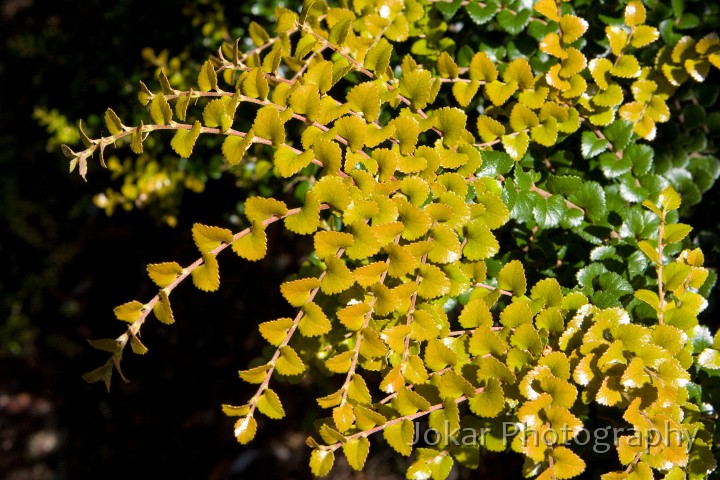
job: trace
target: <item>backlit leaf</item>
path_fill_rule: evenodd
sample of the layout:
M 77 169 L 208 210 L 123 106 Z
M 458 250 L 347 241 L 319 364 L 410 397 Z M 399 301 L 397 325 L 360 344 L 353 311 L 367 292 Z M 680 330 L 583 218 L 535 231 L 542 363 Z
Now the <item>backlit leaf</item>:
M 343 444 L 343 451 L 347 459 L 348 463 L 353 469 L 358 471 L 362 469 L 370 449 L 370 441 L 365 437 L 359 437 Z
M 115 307 L 113 311 L 117 319 L 125 322 L 132 323 L 139 319 L 143 311 L 144 305 L 138 301 L 135 300 Z
M 230 230 L 223 228 L 196 223 L 193 226 L 192 231 L 193 239 L 200 252 L 205 254 L 217 248 L 223 243 L 231 243 L 233 240 L 233 235 Z
M 257 405 L 257 409 L 266 416 L 272 419 L 281 419 L 286 415 L 278 395 L 273 390 L 268 388 L 263 393 L 258 400 Z
M 161 290 L 159 294 L 160 299 L 153 308 L 153 312 L 159 321 L 165 324 L 171 324 L 175 322 L 174 317 L 170 303 L 168 295 L 164 290 Z
M 147 267 L 148 274 L 152 281 L 161 288 L 165 288 L 166 287 L 176 280 L 177 277 L 182 273 L 183 269 L 177 262 L 166 262 L 165 263 L 155 264 L 149 264 Z
M 200 134 L 201 126 L 200 121 L 195 121 L 191 129 L 187 130 L 181 129 L 177 130 L 171 141 L 171 146 L 175 152 L 183 158 L 189 158 L 192 152 L 195 143 Z
M 202 291 L 214 291 L 218 289 L 220 284 L 219 269 L 217 258 L 211 254 L 203 254 L 203 263 L 197 267 L 192 271 L 192 279 L 195 286 Z
M 305 366 L 300 358 L 295 351 L 289 346 L 284 346 L 280 348 L 280 355 L 276 361 L 275 370 L 281 375 L 297 375 L 305 371 Z
M 383 431 L 383 436 L 390 446 L 397 452 L 404 456 L 409 456 L 412 452 L 412 444 L 414 436 L 414 423 L 406 418 L 400 422 L 387 426 Z
M 517 260 L 513 260 L 503 267 L 498 275 L 498 286 L 502 289 L 512 292 L 514 296 L 520 296 L 524 295 L 527 289 L 527 284 L 524 267 L 521 262 Z
M 298 324 L 298 328 L 303 336 L 312 337 L 326 334 L 331 328 L 331 324 L 327 317 L 319 305 L 313 302 L 307 302 L 302 308 L 304 314 Z

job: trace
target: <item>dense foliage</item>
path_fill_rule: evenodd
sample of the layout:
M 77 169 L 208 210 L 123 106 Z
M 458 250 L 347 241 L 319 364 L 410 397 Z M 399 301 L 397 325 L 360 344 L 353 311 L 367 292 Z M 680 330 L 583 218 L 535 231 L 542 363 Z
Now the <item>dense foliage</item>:
M 106 148 L 128 142 L 133 153 L 143 156 L 153 132 L 173 131 L 170 145 L 180 158 L 194 158 L 199 137 L 212 137 L 226 161 L 217 168 L 237 177 L 245 188 L 240 231 L 197 223 L 191 233 L 201 256 L 187 267 L 173 261 L 148 265 L 148 274 L 161 290 L 149 302 L 131 301 L 115 308 L 115 317 L 130 324 L 119 338 L 90 341 L 93 347 L 112 353 L 109 360 L 84 378 L 109 384 L 128 343 L 135 354 L 148 352 L 139 335 L 151 311 L 162 324 L 175 322 L 169 296 L 188 276 L 201 291 L 216 291 L 220 285 L 218 254 L 229 247 L 244 260 L 257 261 L 268 254 L 266 230 L 278 222 L 295 235 L 312 235 L 313 248 L 296 277 L 282 284 L 280 290 L 297 315 L 260 322 L 260 332 L 270 345 L 267 354 L 239 375 L 258 389 L 247 402 L 222 407 L 228 415 L 238 416 L 234 434 L 243 445 L 255 437 L 259 413 L 274 420 L 286 416 L 272 382 L 297 382 L 306 375 L 330 389 L 316 401 L 327 413 L 309 439 L 311 471 L 320 477 L 329 473 L 340 448 L 352 468 L 362 470 L 376 432 L 400 455 L 411 456 L 407 478 L 446 478 L 455 463 L 477 469 L 485 452 L 512 450 L 525 456 L 524 475 L 568 479 L 584 472 L 588 454 L 599 453 L 579 436 L 613 427 L 618 463 L 605 465 L 604 478 L 703 478 L 716 468 L 711 380 L 720 368 L 720 340 L 697 321 L 717 277 L 690 241 L 691 226 L 678 222 L 714 183 L 720 171 L 714 150 L 720 115 L 705 110 L 717 100 L 718 86 L 703 82 L 720 63 L 720 38 L 699 30 L 699 18 L 680 2 L 643 4 L 635 0 L 611 6 L 541 0 L 530 7 L 522 2 L 355 1 L 336 5 L 308 1 L 300 13 L 277 7 L 274 34 L 253 22 L 248 31 L 254 46 L 227 42 L 201 68 L 192 84 L 159 72 L 157 88 L 141 84 L 138 100 L 150 110 L 148 120 L 130 127 L 110 108 L 104 115 L 108 135 L 93 139 L 80 129 L 84 150 L 62 149 L 84 178 L 93 155 L 104 165 Z M 179 170 L 127 185 L 123 196 L 138 199 L 141 185 L 162 186 L 194 178 Z M 421 419 L 436 436 L 415 441 Z

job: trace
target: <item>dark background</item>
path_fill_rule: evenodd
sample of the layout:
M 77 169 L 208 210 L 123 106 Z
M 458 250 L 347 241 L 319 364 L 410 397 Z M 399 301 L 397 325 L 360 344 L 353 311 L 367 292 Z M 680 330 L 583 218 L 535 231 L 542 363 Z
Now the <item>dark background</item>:
M 259 322 L 291 314 L 276 287 L 287 274 L 296 270 L 306 246 L 270 227 L 270 256 L 258 265 L 224 254 L 221 263 L 222 286 L 218 293 L 204 294 L 185 283 L 172 296 L 177 322 L 168 328 L 150 319 L 142 337 L 150 352 L 143 358 L 128 353 L 122 365 L 131 382 L 125 385 L 115 376 L 110 394 L 99 384 L 84 384 L 81 374 L 105 362 L 105 355 L 88 347 L 85 339 L 116 337 L 123 327 L 112 319 L 112 307 L 133 299 L 145 301 L 157 292 L 143 271 L 146 264 L 174 260 L 188 265 L 197 255 L 189 233 L 192 223 L 221 224 L 240 199 L 232 179 L 210 180 L 206 194 L 184 193 L 177 227 L 170 228 L 145 211 L 118 212 L 111 218 L 92 204 L 92 196 L 105 189 L 111 177 L 92 162 L 87 183 L 67 171 L 67 162 L 56 149 L 47 150 L 48 133 L 32 116 L 36 107 L 59 110 L 72 123 L 103 112 L 108 106 L 133 105 L 137 80 L 150 78 L 152 68 L 139 53 L 148 46 L 177 55 L 184 51 L 200 62 L 217 46 L 199 33 L 207 19 L 218 15 L 218 5 L 209 1 L 153 2 L 131 0 L 107 2 L 97 0 L 48 2 L 19 0 L 0 3 L 0 479 L 245 478 L 251 474 L 274 478 L 307 478 L 307 450 L 301 430 L 310 431 L 317 392 L 307 385 L 277 386 L 289 420 L 271 423 L 261 420 L 258 437 L 249 447 L 239 447 L 232 434 L 232 420 L 221 413 L 221 403 L 243 404 L 255 391 L 237 378 L 236 371 L 246 367 L 263 349 L 256 326 Z M 717 189 L 713 189 L 691 220 L 702 240 L 710 266 L 718 266 Z M 334 478 L 402 478 L 392 472 L 403 471 L 388 448 L 371 454 L 366 474 L 352 474 L 342 465 L 333 472 Z M 233 35 L 241 35 L 251 19 L 262 20 L 273 4 L 255 1 L 260 10 L 241 5 L 220 10 Z M 497 478 L 508 478 L 507 471 L 520 472 L 519 458 L 500 456 L 495 461 Z

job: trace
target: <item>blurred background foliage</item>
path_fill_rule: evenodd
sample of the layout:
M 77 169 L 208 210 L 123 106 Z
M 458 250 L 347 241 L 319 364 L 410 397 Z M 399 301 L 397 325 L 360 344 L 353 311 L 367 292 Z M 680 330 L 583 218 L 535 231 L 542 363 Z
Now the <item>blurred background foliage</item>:
M 194 83 L 199 65 L 224 42 L 244 37 L 252 20 L 267 26 L 277 5 L 297 9 L 299 0 L 257 0 L 249 3 L 194 0 L 148 2 L 127 0 L 117 2 L 12 0 L 0 2 L 0 326 L 0 477 L 9 479 L 158 478 L 245 478 L 250 474 L 276 478 L 308 478 L 303 430 L 309 430 L 316 395 L 307 385 L 293 386 L 285 433 L 264 429 L 251 448 L 240 449 L 231 434 L 231 421 L 222 414 L 218 405 L 248 396 L 243 383 L 233 379 L 238 366 L 247 365 L 262 344 L 255 325 L 261 320 L 290 314 L 276 287 L 289 272 L 297 271 L 308 245 L 277 230 L 269 230 L 272 255 L 256 265 L 228 256 L 221 290 L 209 302 L 201 293 L 174 296 L 175 311 L 183 313 L 172 328 L 149 329 L 143 340 L 150 346 L 149 359 L 127 358 L 125 368 L 132 383 L 116 383 L 110 396 L 95 385 L 86 385 L 79 376 L 97 361 L 84 340 L 115 335 L 109 306 L 152 295 L 154 291 L 144 272 L 145 264 L 173 259 L 185 264 L 195 258 L 189 227 L 196 221 L 214 225 L 236 223 L 248 188 L 266 195 L 281 188 L 264 159 L 255 157 L 226 173 L 217 140 L 204 135 L 193 160 L 182 160 L 170 150 L 168 140 L 149 138 L 139 159 L 127 149 L 107 152 L 108 170 L 93 168 L 89 184 L 67 171 L 67 162 L 58 152 L 60 143 L 79 144 L 76 128 L 79 120 L 96 135 L 103 131 L 102 114 L 109 105 L 129 124 L 138 124 L 144 111 L 135 100 L 140 80 L 155 89 L 161 69 L 175 88 L 188 88 Z M 657 136 L 667 145 L 663 159 L 671 176 L 675 157 L 709 149 L 702 139 L 717 137 L 720 127 L 717 82 L 687 86 L 682 105 L 683 122 L 664 125 Z M 720 258 L 719 190 L 717 184 L 698 203 L 703 186 L 678 178 L 696 243 L 705 251 L 707 267 L 717 268 Z M 663 22 L 660 33 L 668 39 L 698 25 L 707 30 L 718 29 L 718 8 L 687 0 Z M 433 58 L 441 48 L 455 50 L 440 18 L 427 20 L 438 29 L 413 47 L 413 54 Z M 490 42 L 480 26 L 462 40 L 513 58 L 524 50 L 523 43 Z M 366 478 L 399 478 L 389 456 L 375 455 L 366 470 Z M 705 321 L 718 329 L 716 299 L 705 313 Z M 489 464 L 509 466 L 520 459 L 500 453 Z M 486 478 L 505 478 L 503 469 L 478 473 Z M 335 468 L 336 478 L 352 478 L 347 468 Z M 511 236 L 522 239 L 524 225 L 518 224 Z M 461 44 L 455 54 L 462 60 Z

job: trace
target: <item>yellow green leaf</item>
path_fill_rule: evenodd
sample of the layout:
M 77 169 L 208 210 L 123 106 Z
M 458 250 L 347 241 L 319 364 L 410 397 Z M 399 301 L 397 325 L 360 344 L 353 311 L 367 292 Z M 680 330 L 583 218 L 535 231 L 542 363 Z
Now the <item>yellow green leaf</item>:
M 413 449 L 412 444 L 414 437 L 414 425 L 412 421 L 408 419 L 405 419 L 400 422 L 388 426 L 383 431 L 383 436 L 390 446 L 397 452 L 404 456 L 409 456 L 412 452 Z
M 243 136 L 228 135 L 223 142 L 222 149 L 223 156 L 227 159 L 228 163 L 232 166 L 239 164 L 248 148 L 252 145 L 254 137 L 254 131 L 251 129 Z
M 631 45 L 636 48 L 641 48 L 646 46 L 652 43 L 659 38 L 659 34 L 658 30 L 654 27 L 645 25 L 640 25 L 635 28 L 631 41 Z
M 192 234 L 194 242 L 202 254 L 205 254 L 217 248 L 223 243 L 231 243 L 233 240 L 233 235 L 230 230 L 223 228 L 195 223 L 192 228 Z
M 205 92 L 217 89 L 217 75 L 215 70 L 210 60 L 207 60 L 201 68 L 198 78 L 198 85 L 201 91 Z
M 533 90 L 526 90 L 520 93 L 518 97 L 518 101 L 522 104 L 532 109 L 539 109 L 544 105 L 549 93 L 549 88 L 547 87 L 538 86 Z
M 419 274 L 422 279 L 418 287 L 418 295 L 424 298 L 429 299 L 436 298 L 445 295 L 449 292 L 451 286 L 450 281 L 440 268 L 431 264 L 424 264 L 419 267 Z
M 366 82 L 355 86 L 350 91 L 346 97 L 351 109 L 362 114 L 368 122 L 374 122 L 378 117 L 381 105 L 379 88 L 375 82 Z
M 554 117 L 549 117 L 548 119 L 531 129 L 531 138 L 537 143 L 544 146 L 552 146 L 556 143 L 558 134 L 557 121 Z
M 286 228 L 292 232 L 302 235 L 306 235 L 315 232 L 320 224 L 320 203 L 314 192 L 311 189 L 305 196 L 305 202 L 299 212 L 292 215 L 286 216 L 284 220 Z
M 281 318 L 276 320 L 263 322 L 258 327 L 263 338 L 269 343 L 274 346 L 279 346 L 287 336 L 287 333 L 294 323 L 291 318 Z
M 164 95 L 158 94 L 153 97 L 150 106 L 150 113 L 154 123 L 161 125 L 172 123 L 172 111 Z
M 153 308 L 153 312 L 159 321 L 165 324 L 171 324 L 175 322 L 174 317 L 169 300 L 168 294 L 162 289 L 159 294 L 160 299 Z
M 310 149 L 299 154 L 293 149 L 282 144 L 276 151 L 273 158 L 274 162 L 281 176 L 288 178 L 295 174 L 311 163 L 314 158 L 314 152 Z
M 495 80 L 485 85 L 485 93 L 495 106 L 501 106 L 517 91 L 518 87 L 517 82 L 504 83 L 497 80 Z
M 244 215 L 253 223 L 261 223 L 272 217 L 279 217 L 284 216 L 287 212 L 287 207 L 284 202 L 271 198 L 267 198 L 256 196 L 247 199 L 244 206 Z
M 325 261 L 327 268 L 325 275 L 321 281 L 321 290 L 327 294 L 336 294 L 344 291 L 351 287 L 355 282 L 352 272 L 349 270 L 344 261 L 334 256 L 329 256 Z
M 563 33 L 562 40 L 564 44 L 570 44 L 574 42 L 584 35 L 588 28 L 588 22 L 582 18 L 572 15 L 563 15 L 560 19 L 559 26 Z
M 338 310 L 336 314 L 339 321 L 348 329 L 354 331 L 360 330 L 364 325 L 366 317 L 373 309 L 367 303 L 356 303 Z
M 591 74 L 596 84 L 603 90 L 608 88 L 611 78 L 609 73 L 613 66 L 612 62 L 606 58 L 595 58 L 590 61 L 588 65 Z
M 504 126 L 496 120 L 486 115 L 479 115 L 477 122 L 477 126 L 478 132 L 482 140 L 487 143 L 491 142 L 505 135 L 506 131 Z
M 626 6 L 624 13 L 624 20 L 626 25 L 630 27 L 638 26 L 644 24 L 646 20 L 646 10 L 644 5 L 640 1 L 636 0 L 631 0 Z
M 235 422 L 234 434 L 240 444 L 246 444 L 252 440 L 255 436 L 257 429 L 257 424 L 256 420 L 252 417 L 245 417 L 238 419 L 236 423 Z
M 519 103 L 513 107 L 510 116 L 510 125 L 515 132 L 519 132 L 536 126 L 539 124 L 539 120 L 536 114 L 526 106 Z
M 505 398 L 503 390 L 498 380 L 492 378 L 487 380 L 484 389 L 478 393 L 473 397 L 469 399 L 469 409 L 475 414 L 481 417 L 495 417 L 501 413 L 505 407 Z
M 555 0 L 540 0 L 535 2 L 533 6 L 534 10 L 543 15 L 549 19 L 555 22 L 559 22 L 561 20 L 559 14 L 559 9 L 557 4 Z
M 171 141 L 171 146 L 175 152 L 183 158 L 189 158 L 192 152 L 195 143 L 200 134 L 201 126 L 200 121 L 195 121 L 191 129 L 189 130 L 181 129 L 177 130 Z
M 197 267 L 192 271 L 192 276 L 193 282 L 197 288 L 203 291 L 214 291 L 218 289 L 220 284 L 219 267 L 216 257 L 211 254 L 203 254 L 203 263 Z
M 361 436 L 343 444 L 343 452 L 345 455 L 349 465 L 356 471 L 362 470 L 369 452 L 370 446 L 369 440 L 365 437 Z
M 248 72 L 242 82 L 242 91 L 244 95 L 250 98 L 255 98 L 266 99 L 269 92 L 269 84 L 262 67 L 258 66 Z
M 294 349 L 287 345 L 280 348 L 280 355 L 277 360 L 275 366 L 275 370 L 281 375 L 297 375 L 305 371 L 306 367 Z
M 116 113 L 109 107 L 106 111 L 104 118 L 106 125 L 111 135 L 115 135 L 124 132 L 124 127 L 120 119 Z
M 618 26 L 607 26 L 605 30 L 608 38 L 613 55 L 618 56 L 622 53 L 627 43 L 628 36 L 628 32 L 624 29 Z
M 166 263 L 152 264 L 147 265 L 147 272 L 152 281 L 161 288 L 165 288 L 166 287 L 176 280 L 177 277 L 182 273 L 183 269 L 178 263 L 174 262 L 164 262 Z
M 117 319 L 125 322 L 132 323 L 139 319 L 143 311 L 144 305 L 138 301 L 135 300 L 115 307 L 113 311 Z
M 502 136 L 502 144 L 505 150 L 511 158 L 517 162 L 521 160 L 527 151 L 529 144 L 529 137 L 527 133 L 523 132 L 519 132 L 519 133 Z
M 524 295 L 527 289 L 527 283 L 524 268 L 521 262 L 517 260 L 513 260 L 505 265 L 498 274 L 498 284 L 499 288 L 512 292 L 514 296 L 520 296 Z
M 486 53 L 482 52 L 478 52 L 473 57 L 470 63 L 469 72 L 471 80 L 488 83 L 496 80 L 498 75 L 497 69 Z
M 285 142 L 285 135 L 284 122 L 281 118 L 278 110 L 275 106 L 269 105 L 258 110 L 252 128 L 256 136 L 269 140 L 277 147 L 281 145 Z
M 625 54 L 617 60 L 616 65 L 609 71 L 615 76 L 623 78 L 633 78 L 640 75 L 640 66 L 636 56 Z
M 292 281 L 284 282 L 280 288 L 283 296 L 292 306 L 299 307 L 303 306 L 308 300 L 312 291 L 320 287 L 320 281 L 314 277 L 309 277 Z
M 616 84 L 611 84 L 604 90 L 599 91 L 593 98 L 593 103 L 602 107 L 612 107 L 621 104 L 623 100 L 623 95 L 622 88 Z
M 452 89 L 453 95 L 460 106 L 467 107 L 479 90 L 480 83 L 476 80 L 472 80 L 469 82 L 463 82 L 459 81 L 454 83 Z
M 310 467 L 313 474 L 318 477 L 324 477 L 331 471 L 334 461 L 334 453 L 330 450 L 317 448 L 312 451 L 310 458 Z
M 560 59 L 565 59 L 568 55 L 564 48 L 562 47 L 560 37 L 557 33 L 551 32 L 546 34 L 540 42 L 539 47 L 542 52 Z
M 559 72 L 559 75 L 564 78 L 569 78 L 574 76 L 584 70 L 587 64 L 587 59 L 577 48 L 570 47 L 566 50 L 567 54 L 567 57 L 561 61 L 561 68 Z M 574 94 L 569 94 L 570 96 L 574 96 Z M 571 82 L 571 89 L 572 87 L 572 80 Z M 584 87 L 582 93 L 584 92 Z
M 303 305 L 302 309 L 304 313 L 298 324 L 298 328 L 303 336 L 311 337 L 323 335 L 331 330 L 331 323 L 321 308 L 321 307 L 313 302 L 308 302 Z
M 509 84 L 515 81 L 520 89 L 528 89 L 533 87 L 534 81 L 534 77 L 530 66 L 527 60 L 523 58 L 517 58 L 508 64 L 503 73 L 503 81 Z
M 285 412 L 281 402 L 277 394 L 273 390 L 268 388 L 260 397 L 257 404 L 257 409 L 269 418 L 274 419 L 280 419 L 285 416 Z
M 472 261 L 485 259 L 494 256 L 499 250 L 499 243 L 489 229 L 482 220 L 478 220 L 470 222 L 466 227 L 466 238 L 467 240 L 463 249 L 463 254 L 467 259 Z
M 252 226 L 249 233 L 239 238 L 232 243 L 232 250 L 238 255 L 250 261 L 256 261 L 264 258 L 267 251 L 267 237 L 264 226 L 262 222 L 253 222 Z

